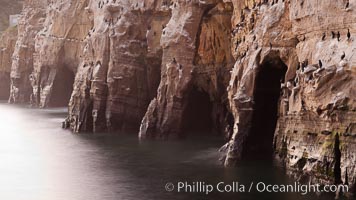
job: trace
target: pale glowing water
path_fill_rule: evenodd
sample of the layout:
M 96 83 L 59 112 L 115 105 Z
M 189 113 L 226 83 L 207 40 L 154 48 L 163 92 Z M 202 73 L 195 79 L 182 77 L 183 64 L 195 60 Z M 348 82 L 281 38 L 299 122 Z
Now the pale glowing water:
M 193 193 L 166 192 L 164 187 L 167 182 L 190 181 L 202 181 L 213 184 L 222 181 L 228 182 L 237 181 L 244 183 L 252 181 L 264 181 L 272 183 L 285 183 L 289 180 L 281 172 L 271 165 L 262 163 L 244 163 L 239 168 L 225 169 L 217 162 L 218 156 L 217 150 L 223 142 L 215 138 L 192 139 L 172 142 L 154 141 L 139 142 L 136 136 L 100 134 L 73 134 L 60 128 L 61 122 L 65 116 L 66 108 L 57 109 L 37 110 L 22 107 L 22 108 L 0 103 L 0 200 L 145 200 L 206 199 L 306 199 L 308 197 L 297 194 L 266 194 L 246 193 L 224 194 L 216 193 L 208 195 Z

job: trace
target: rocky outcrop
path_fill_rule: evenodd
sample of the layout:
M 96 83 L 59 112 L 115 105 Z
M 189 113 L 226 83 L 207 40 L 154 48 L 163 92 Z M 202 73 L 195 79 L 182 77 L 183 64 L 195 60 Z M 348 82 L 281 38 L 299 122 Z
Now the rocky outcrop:
M 232 75 L 228 89 L 230 104 L 235 120 L 234 134 L 228 145 L 227 156 L 225 160 L 225 165 L 233 165 L 240 159 L 262 155 L 267 152 L 275 151 L 276 156 L 293 176 L 302 180 L 310 180 L 317 182 L 354 183 L 355 174 L 354 153 L 356 148 L 354 135 L 355 111 L 355 58 L 353 54 L 355 43 L 354 37 L 355 31 L 354 13 L 355 5 L 351 3 L 346 7 L 346 2 L 338 2 L 337 7 L 331 6 L 330 2 L 304 1 L 279 1 L 255 3 L 252 1 L 247 4 L 240 2 L 234 2 L 235 12 L 234 23 L 236 27 L 234 31 L 236 44 L 235 56 L 237 60 Z
M 83 39 L 87 35 L 89 30 L 93 25 L 92 18 L 92 14 L 88 8 L 88 0 L 73 1 L 67 0 L 68 1 L 54 2 L 49 3 L 46 13 L 46 19 L 44 22 L 44 28 L 37 33 L 35 43 L 36 46 L 34 54 L 34 66 L 33 71 L 30 76 L 31 85 L 33 89 L 31 96 L 31 103 L 40 107 L 55 106 L 65 106 L 68 104 L 73 88 L 74 79 L 77 68 L 82 58 L 84 43 Z
M 138 2 L 124 1 L 104 1 L 96 2 L 89 2 L 88 10 L 92 13 L 94 24 L 84 41 L 84 52 L 82 61 L 79 66 L 75 81 L 73 94 L 69 106 L 69 116 L 67 122 L 75 132 L 92 131 L 97 132 L 105 130 L 137 130 L 151 98 L 155 96 L 159 78 L 162 51 L 159 42 L 163 29 L 170 16 L 167 2 L 153 1 Z
M 24 0 L 24 5 L 20 20 L 18 26 L 18 38 L 16 43 L 14 52 L 12 58 L 12 63 L 10 77 L 11 81 L 9 103 L 25 103 L 29 102 L 32 91 L 30 80 L 30 74 L 32 73 L 33 69 L 35 46 L 35 38 L 38 32 L 43 28 L 43 24 L 45 20 L 45 16 L 46 11 L 47 1 L 43 0 Z
M 12 56 L 17 38 L 17 26 L 13 27 L 9 27 L 9 15 L 18 14 L 21 12 L 22 2 L 17 0 L 13 1 L 5 0 L 1 2 L 0 13 L 0 100 L 7 100 L 9 96 L 10 84 L 10 72 L 12 61 Z
M 237 60 L 234 67 L 228 88 L 230 105 L 233 112 L 235 121 L 234 128 L 234 134 L 229 143 L 229 148 L 225 164 L 232 165 L 237 161 L 243 157 L 244 152 L 250 152 L 245 148 L 256 149 L 265 149 L 261 152 L 271 152 L 273 136 L 273 125 L 276 121 L 269 121 L 276 116 L 278 97 L 279 99 L 280 83 L 286 78 L 294 78 L 298 59 L 295 48 L 298 42 L 298 40 L 292 31 L 292 23 L 289 19 L 289 2 L 282 2 L 272 5 L 272 2 L 262 2 L 257 5 L 250 2 L 246 4 L 242 2 L 234 1 L 234 8 L 235 10 L 234 15 L 233 44 L 234 42 L 233 53 Z M 253 123 L 258 123 L 262 124 L 266 120 L 266 127 L 260 127 L 260 130 L 252 130 Z M 264 138 L 254 137 L 255 132 L 262 132 L 267 132 L 259 135 Z M 269 113 L 265 119 L 258 119 L 258 117 L 265 113 Z M 260 141 L 266 144 L 254 144 L 254 141 Z M 261 113 L 254 114 L 257 109 L 261 109 Z M 257 97 L 257 92 L 261 92 L 262 97 Z M 271 124 L 270 130 L 263 130 Z M 259 128 L 259 124 L 255 127 Z
M 92 21 L 89 17 L 90 13 L 84 9 L 88 6 L 88 1 L 72 1 L 71 0 L 56 2 L 26 1 L 20 22 L 19 27 L 20 36 L 17 43 L 14 55 L 15 60 L 12 67 L 11 78 L 12 82 L 9 103 L 21 103 L 28 102 L 35 106 L 41 107 L 54 106 L 63 106 L 67 105 L 72 92 L 74 77 L 81 58 L 83 39 L 87 34 L 88 30 L 92 27 Z
M 58 2 L 26 1 L 19 27 L 19 36 L 14 51 L 11 72 L 11 87 L 10 102 L 29 102 L 40 107 L 64 105 L 69 101 L 69 115 L 63 126 L 77 132 L 92 132 L 126 130 L 138 132 L 141 139 L 153 138 L 162 139 L 182 137 L 193 132 L 217 132 L 229 142 L 221 149 L 227 151 L 223 161 L 226 166 L 236 165 L 240 159 L 270 158 L 272 154 L 286 167 L 288 173 L 301 180 L 307 179 L 317 182 L 352 183 L 355 179 L 355 63 L 354 53 L 356 29 L 355 24 L 355 3 L 346 1 L 333 2 L 329 1 L 261 0 L 253 1 L 223 0 L 179 0 L 175 1 L 159 0 L 94 1 L 88 0 L 65 0 Z
M 213 106 L 211 113 L 208 112 L 196 117 L 202 117 L 211 115 L 214 119 L 215 127 L 223 129 L 228 125 L 227 120 L 228 112 L 226 106 L 226 87 L 230 76 L 229 72 L 233 64 L 233 58 L 230 52 L 230 22 L 232 11 L 232 5 L 228 3 L 218 3 L 214 1 L 206 2 L 191 1 L 187 2 L 181 2 L 177 3 L 172 10 L 172 16 L 164 30 L 161 41 L 161 45 L 163 49 L 161 80 L 157 97 L 152 100 L 140 127 L 139 138 L 165 138 L 182 136 L 184 128 L 184 120 L 200 120 L 198 119 L 190 118 L 195 112 L 189 108 L 188 104 L 198 100 L 197 104 L 204 104 L 199 99 L 189 98 L 190 95 L 194 95 L 195 89 L 206 93 L 205 100 L 212 102 Z
M 3 100 L 7 100 L 9 96 L 10 90 L 10 73 L 12 61 L 12 55 L 14 51 L 15 45 L 17 38 L 17 27 L 13 27 L 8 29 L 0 35 L 0 99 Z

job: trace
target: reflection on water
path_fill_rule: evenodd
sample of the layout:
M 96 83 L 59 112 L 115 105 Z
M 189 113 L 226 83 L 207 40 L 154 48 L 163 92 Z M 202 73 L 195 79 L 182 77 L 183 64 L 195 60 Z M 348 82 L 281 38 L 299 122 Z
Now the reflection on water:
M 216 199 L 306 199 L 306 196 L 294 194 L 252 194 L 244 193 L 226 194 L 216 193 L 208 195 L 193 193 L 166 192 L 164 187 L 167 182 L 190 181 L 201 181 L 212 184 L 222 181 L 228 182 L 237 181 L 245 183 L 252 181 L 263 181 L 273 183 L 287 183 L 287 179 L 279 170 L 267 164 L 259 163 L 244 163 L 237 169 L 226 169 L 219 165 L 217 149 L 223 142 L 215 138 L 194 139 L 182 141 L 147 141 L 139 143 L 136 136 L 100 134 L 73 134 L 60 128 L 60 123 L 65 118 L 66 108 L 57 109 L 37 110 L 26 108 L 20 108 L 2 103 L 0 107 L 0 199 L 9 200 L 134 200 Z

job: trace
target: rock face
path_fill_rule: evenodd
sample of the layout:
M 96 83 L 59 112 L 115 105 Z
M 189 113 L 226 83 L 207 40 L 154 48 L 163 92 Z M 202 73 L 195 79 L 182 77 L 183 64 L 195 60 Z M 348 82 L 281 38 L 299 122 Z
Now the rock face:
M 234 68 L 228 89 L 230 105 L 233 112 L 235 121 L 234 134 L 228 145 L 227 156 L 224 165 L 233 165 L 240 159 L 252 157 L 267 156 L 263 153 L 274 151 L 277 159 L 281 161 L 291 175 L 303 180 L 311 180 L 315 182 L 355 183 L 355 109 L 355 67 L 356 57 L 354 57 L 355 41 L 355 4 L 339 1 L 334 7 L 327 1 L 320 2 L 314 1 L 284 1 L 255 3 L 251 1 L 246 4 L 233 0 L 235 11 L 233 20 L 236 25 L 234 39 L 236 46 L 234 55 L 237 61 Z
M 197 132 L 216 132 L 226 139 L 224 164 L 228 166 L 235 165 L 242 159 L 270 158 L 272 154 L 284 165 L 289 173 L 298 179 L 316 182 L 355 183 L 356 171 L 355 167 L 356 131 L 355 97 L 356 57 L 354 57 L 356 28 L 356 1 L 333 1 L 259 0 L 244 1 L 234 0 L 147 0 L 143 1 L 133 0 L 116 1 L 68 0 L 54 2 L 27 0 L 25 4 L 13 55 L 10 101 L 14 103 L 28 102 L 40 107 L 65 105 L 69 100 L 69 114 L 63 126 L 77 132 L 92 132 L 124 130 L 138 132 L 140 138 L 167 139 L 181 137 Z M 11 44 L 7 43 L 1 57 L 2 63 L 11 55 Z M 0 73 L 6 74 L 6 67 L 0 66 Z
M 159 42 L 162 32 L 162 28 L 167 22 L 170 16 L 167 6 L 162 7 L 155 1 L 103 1 L 97 2 L 93 1 L 88 4 L 87 10 L 92 13 L 93 25 L 84 41 L 84 47 L 83 58 L 79 66 L 75 81 L 73 94 L 69 106 L 69 117 L 67 121 L 75 132 L 86 131 L 92 131 L 97 132 L 105 130 L 137 130 L 141 120 L 147 108 L 149 102 L 156 94 L 157 86 L 159 82 L 162 52 Z
M 4 0 L 1 2 L 0 13 L 0 100 L 7 100 L 9 96 L 10 84 L 10 72 L 12 61 L 12 56 L 17 38 L 17 27 L 13 27 L 9 28 L 9 15 L 16 14 L 20 14 L 22 6 L 22 1 L 14 1 Z
M 194 120 L 199 121 L 199 117 L 202 117 L 211 115 L 215 128 L 221 128 L 227 125 L 227 118 L 229 113 L 227 110 L 226 87 L 230 76 L 229 72 L 233 65 L 233 58 L 230 52 L 230 34 L 231 26 L 230 22 L 232 11 L 232 4 L 225 3 L 207 2 L 203 4 L 197 1 L 181 2 L 172 10 L 172 17 L 165 28 L 161 40 L 163 51 L 161 81 L 158 91 L 157 97 L 152 100 L 140 127 L 139 138 L 164 138 L 180 136 L 183 132 L 185 125 L 189 126 L 189 121 Z M 200 113 L 195 113 L 188 104 L 196 104 L 192 106 L 204 105 L 206 101 L 211 103 L 212 108 L 202 109 Z M 206 93 L 205 97 L 199 97 L 199 92 Z M 193 114 L 197 114 L 198 118 L 194 118 Z
M 30 80 L 30 75 L 34 68 L 34 60 L 35 42 L 35 38 L 39 30 L 43 29 L 43 24 L 45 20 L 45 9 L 47 5 L 47 1 L 43 0 L 24 0 L 24 6 L 18 26 L 18 38 L 16 43 L 14 52 L 12 58 L 12 63 L 10 76 L 11 82 L 9 102 L 12 103 L 22 103 L 29 102 L 32 91 Z
M 0 37 L 0 100 L 7 100 L 9 96 L 10 92 L 10 73 L 12 61 L 12 55 L 14 51 L 15 45 L 17 38 L 17 27 L 7 29 L 5 32 L 4 31 Z
M 82 57 L 83 51 L 82 51 L 84 42 L 83 39 L 87 34 L 92 25 L 92 15 L 87 8 L 89 1 L 85 0 L 77 1 L 72 1 L 68 0 L 59 2 L 51 2 L 47 7 L 45 20 L 43 24 L 44 28 L 37 33 L 35 41 L 34 63 L 34 67 L 33 71 L 30 75 L 30 80 L 33 91 L 30 97 L 31 103 L 40 107 L 55 106 L 66 106 L 70 98 L 73 88 L 75 74 Z

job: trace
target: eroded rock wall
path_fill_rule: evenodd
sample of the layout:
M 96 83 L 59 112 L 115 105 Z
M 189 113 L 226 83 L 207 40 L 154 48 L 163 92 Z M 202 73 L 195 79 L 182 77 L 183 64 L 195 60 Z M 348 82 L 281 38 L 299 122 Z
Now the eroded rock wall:
M 272 148 L 272 139 L 276 157 L 285 165 L 289 173 L 299 179 L 312 180 L 317 182 L 354 183 L 355 179 L 355 101 L 355 58 L 354 54 L 355 44 L 355 3 L 351 0 L 347 6 L 347 1 L 279 1 L 246 2 L 233 1 L 235 12 L 233 20 L 236 25 L 234 33 L 235 55 L 237 60 L 232 75 L 228 89 L 230 104 L 235 119 L 234 134 L 228 145 L 227 156 L 224 165 L 234 165 L 239 159 L 250 156 L 256 144 L 263 145 L 268 142 Z M 264 81 L 258 77 L 264 74 L 269 74 L 269 81 L 273 81 L 273 74 L 269 72 L 279 69 L 284 69 L 284 75 L 275 80 L 281 82 L 278 98 L 278 112 L 273 114 L 273 110 L 269 110 L 259 102 L 259 95 L 265 91 L 265 102 L 272 103 L 266 100 L 271 93 L 260 88 L 259 83 Z M 271 112 L 271 117 L 275 116 L 276 131 L 269 139 L 264 136 L 268 132 L 261 130 L 257 131 L 256 125 L 267 127 L 262 123 L 269 120 L 267 115 L 260 113 L 261 106 L 267 112 Z M 256 113 L 267 118 L 260 120 Z
M 46 12 L 46 18 L 44 22 L 43 29 L 38 32 L 35 39 L 35 50 L 33 54 L 33 70 L 30 75 L 30 79 L 32 88 L 31 101 L 32 104 L 40 107 L 55 106 L 67 106 L 73 89 L 74 78 L 77 68 L 82 58 L 84 43 L 84 39 L 90 29 L 93 25 L 93 19 L 92 12 L 88 9 L 89 0 L 83 0 L 73 1 L 71 0 L 58 1 L 49 2 Z
M 63 125 L 77 132 L 132 130 L 139 133 L 139 138 L 172 138 L 184 136 L 188 117 L 194 116 L 210 118 L 212 127 L 229 141 L 225 146 L 226 153 L 224 164 L 228 166 L 237 164 L 239 160 L 274 152 L 276 157 L 287 169 L 289 173 L 297 178 L 306 177 L 318 182 L 353 182 L 355 177 L 355 68 L 356 60 L 354 56 L 356 28 L 355 14 L 356 2 L 348 1 L 251 0 L 246 1 L 232 0 L 179 0 L 175 1 L 161 0 L 111 0 L 105 1 L 83 0 L 41 1 L 27 0 L 20 20 L 18 37 L 12 58 L 10 103 L 30 102 L 41 107 L 66 103 L 69 99 L 58 102 L 61 97 L 71 93 L 68 117 Z M 207 104 L 208 111 L 199 116 L 190 109 L 193 101 L 199 101 L 192 105 Z
M 151 98 L 155 96 L 159 79 L 162 51 L 159 43 L 163 29 L 170 17 L 170 1 L 135 1 L 90 1 L 88 8 L 93 14 L 94 24 L 84 41 L 84 51 L 83 58 L 79 66 L 69 107 L 69 117 L 67 121 L 75 132 L 86 131 L 92 131 L 97 132 L 105 130 L 137 130 Z
M 283 159 L 284 163 L 298 175 L 313 174 L 309 177 L 317 181 L 333 181 L 337 183 L 347 183 L 355 185 L 356 168 L 355 163 L 356 133 L 355 126 L 356 118 L 355 99 L 356 57 L 354 56 L 355 46 L 356 23 L 355 16 L 356 2 L 352 1 L 305 2 L 305 6 L 297 2 L 291 2 L 291 19 L 293 23 L 293 31 L 304 38 L 296 47 L 299 62 L 305 61 L 309 63 L 303 70 L 299 69 L 294 80 L 296 83 L 294 87 L 288 87 L 288 82 L 286 83 L 287 93 L 291 93 L 289 97 L 285 94 L 284 103 L 280 106 L 286 108 L 279 118 L 276 133 L 277 155 Z M 336 33 L 333 39 L 332 32 Z M 305 165 L 300 164 L 306 160 Z M 306 9 L 310 6 L 314 9 Z
M 18 32 L 16 27 L 12 27 L 3 32 L 0 36 L 0 99 L 3 100 L 7 100 L 9 96 L 10 92 L 10 73 L 12 61 L 12 54 L 13 54 L 17 38 L 17 32 Z
M 11 81 L 9 101 L 11 103 L 29 103 L 32 89 L 29 77 L 33 70 L 33 63 L 35 48 L 35 39 L 38 32 L 43 28 L 43 24 L 45 20 L 46 14 L 45 16 L 46 11 L 47 1 L 43 0 L 26 0 L 22 11 L 18 26 L 18 38 L 16 43 L 14 52 L 12 56 L 12 63 L 10 77 Z
M 232 12 L 232 5 L 228 3 L 224 3 L 216 1 L 208 1 L 204 2 L 196 1 L 179 1 L 174 4 L 172 11 L 172 16 L 164 30 L 161 41 L 161 45 L 163 49 L 161 81 L 158 91 L 157 97 L 152 100 L 140 127 L 139 138 L 163 138 L 178 137 L 182 135 L 183 131 L 183 122 L 185 113 L 190 111 L 187 108 L 189 96 L 192 90 L 199 90 L 208 94 L 209 101 L 213 102 L 214 106 L 212 113 L 208 113 L 214 118 L 215 123 L 223 130 L 227 124 L 227 116 L 229 113 L 226 107 L 226 94 L 225 89 L 230 76 L 229 72 L 232 68 L 233 62 L 233 58 L 230 52 L 230 20 Z

